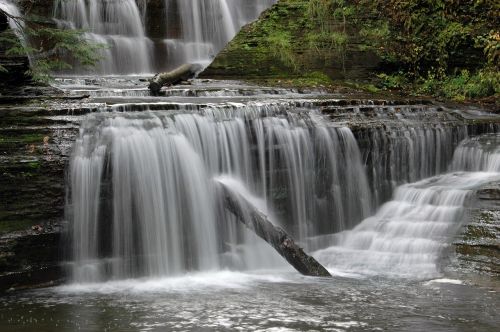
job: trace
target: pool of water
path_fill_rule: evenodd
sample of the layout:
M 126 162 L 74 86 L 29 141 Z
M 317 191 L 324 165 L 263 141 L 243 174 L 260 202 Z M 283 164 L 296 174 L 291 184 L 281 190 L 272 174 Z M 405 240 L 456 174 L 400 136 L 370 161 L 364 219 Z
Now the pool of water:
M 415 280 L 366 277 L 359 275 L 337 275 L 330 279 L 317 279 L 303 276 L 291 271 L 270 271 L 240 272 L 221 271 L 208 273 L 201 273 L 172 278 L 116 281 L 94 284 L 76 284 L 12 294 L 3 297 L 0 306 L 0 331 L 172 331 L 319 331 L 496 331 L 500 323 L 498 312 L 500 301 L 497 289 L 470 285 L 466 282 L 452 279 Z

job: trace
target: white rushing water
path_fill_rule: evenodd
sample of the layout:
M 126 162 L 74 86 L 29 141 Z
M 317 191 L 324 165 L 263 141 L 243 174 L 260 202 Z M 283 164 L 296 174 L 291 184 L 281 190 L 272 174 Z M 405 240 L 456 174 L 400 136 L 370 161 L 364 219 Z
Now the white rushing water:
M 439 261 L 440 255 L 460 228 L 466 216 L 466 206 L 472 190 L 490 182 L 500 180 L 500 151 L 497 143 L 489 149 L 480 143 L 480 138 L 465 139 L 455 151 L 451 167 L 454 172 L 399 186 L 396 190 L 391 201 L 384 204 L 374 216 L 366 219 L 352 230 L 336 234 L 333 238 L 334 246 L 316 252 L 314 257 L 338 273 L 351 273 L 373 275 L 390 275 L 399 277 L 428 278 L 439 275 Z
M 16 3 L 13 2 L 8 0 L 0 0 L 0 8 L 8 14 L 14 17 L 21 17 L 21 15 Z M 15 30 L 19 30 L 19 25 L 13 19 L 9 18 L 8 19 L 9 25 L 11 29 Z M 20 24 L 23 21 L 19 21 Z
M 107 45 L 102 52 L 103 58 L 97 70 L 102 73 L 139 73 L 152 71 L 151 62 L 152 62 L 153 44 L 151 40 L 146 38 L 140 13 L 135 0 L 56 0 L 55 11 L 54 15 L 60 27 L 70 29 L 82 29 L 86 31 L 85 37 L 92 42 Z
M 111 276 L 115 278 L 174 275 L 189 270 L 210 270 L 224 266 L 245 268 L 254 265 L 245 253 L 238 255 L 242 245 L 256 243 L 255 235 L 249 235 L 218 206 L 213 178 L 225 173 L 237 182 L 239 187 L 259 196 L 273 209 L 280 212 L 277 217 L 299 240 L 325 231 L 332 232 L 352 227 L 371 212 L 368 184 L 354 137 L 348 128 L 326 126 L 319 117 L 310 112 L 284 113 L 273 105 L 258 104 L 225 109 L 208 107 L 200 114 L 164 112 L 152 112 L 125 114 L 92 114 L 82 127 L 71 162 L 71 187 L 72 235 L 76 280 L 95 281 Z M 252 261 L 266 262 L 266 252 Z
M 256 19 L 261 12 L 276 2 L 276 0 L 165 0 L 152 3 L 151 11 L 162 7 L 165 12 L 157 12 L 147 13 L 150 4 L 146 1 L 124 0 L 55 0 L 54 17 L 60 27 L 86 30 L 86 38 L 93 42 L 106 45 L 102 55 L 103 59 L 95 71 L 104 74 L 129 74 L 150 73 L 170 69 L 185 63 L 200 63 L 207 66 L 215 56 L 236 34 L 242 26 Z
M 22 15 L 18 6 L 17 2 L 8 0 L 0 0 L 0 8 L 8 14 L 15 18 L 22 18 Z M 23 30 L 24 26 L 24 22 L 22 19 L 16 20 L 18 19 L 8 18 L 9 27 L 11 28 L 22 43 L 26 42 Z
M 372 181 L 372 187 L 375 204 L 378 205 L 390 199 L 395 189 L 400 185 L 413 182 L 445 172 L 452 159 L 454 148 L 464 139 L 468 137 L 469 133 L 466 126 L 451 126 L 439 123 L 433 123 L 426 126 L 411 126 L 406 127 L 399 124 L 393 128 L 383 129 L 375 129 L 368 132 L 370 136 L 365 138 L 369 143 L 369 151 L 366 151 L 367 158 L 371 159 L 372 168 L 368 170 Z M 410 110 L 416 107 L 409 108 Z

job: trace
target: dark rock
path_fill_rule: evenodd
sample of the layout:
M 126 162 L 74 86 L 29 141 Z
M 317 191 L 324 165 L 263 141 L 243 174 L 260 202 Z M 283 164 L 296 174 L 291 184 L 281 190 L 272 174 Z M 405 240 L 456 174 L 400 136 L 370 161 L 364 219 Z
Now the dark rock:
M 64 278 L 64 274 L 63 269 L 60 264 L 60 249 L 61 234 L 58 228 L 48 232 L 46 228 L 40 225 L 40 228 L 32 231 L 25 231 L 12 233 L 0 237 L 0 292 L 16 289 L 28 288 L 48 283 L 53 283 Z
M 475 203 L 470 209 L 471 220 L 465 225 L 461 234 L 456 240 L 454 244 L 457 259 L 456 264 L 459 268 L 467 272 L 476 272 L 496 278 L 500 277 L 500 183 L 487 185 L 476 191 L 475 199 Z

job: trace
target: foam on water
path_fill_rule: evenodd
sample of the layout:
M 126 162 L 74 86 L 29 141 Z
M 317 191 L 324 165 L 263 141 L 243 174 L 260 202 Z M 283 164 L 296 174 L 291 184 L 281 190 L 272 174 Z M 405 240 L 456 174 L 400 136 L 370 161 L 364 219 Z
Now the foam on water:
M 65 294 L 78 294 L 93 293 L 102 294 L 127 293 L 133 295 L 155 294 L 162 293 L 178 293 L 201 292 L 217 292 L 223 289 L 242 289 L 251 288 L 259 283 L 283 283 L 298 282 L 297 278 L 290 278 L 287 274 L 279 273 L 275 270 L 269 274 L 262 272 L 249 272 L 245 273 L 232 271 L 221 270 L 221 271 L 189 273 L 179 277 L 161 278 L 150 279 L 150 278 L 130 279 L 97 283 L 75 283 L 54 288 L 54 292 Z
M 462 285 L 464 282 L 461 280 L 454 279 L 440 278 L 441 279 L 437 279 L 431 280 L 425 283 L 425 285 L 440 284 L 449 284 L 458 285 Z

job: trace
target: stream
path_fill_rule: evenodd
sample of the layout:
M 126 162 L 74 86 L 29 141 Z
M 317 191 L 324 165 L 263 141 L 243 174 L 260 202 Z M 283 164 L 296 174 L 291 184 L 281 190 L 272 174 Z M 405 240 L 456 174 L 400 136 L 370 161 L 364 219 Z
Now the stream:
M 70 280 L 63 285 L 6 294 L 0 305 L 0 330 L 5 331 L 234 331 L 408 331 L 496 331 L 500 323 L 497 312 L 500 301 L 497 281 L 483 282 L 448 266 L 455 258 L 450 246 L 466 221 L 474 190 L 500 179 L 500 139 L 493 126 L 477 140 L 473 127 L 463 126 L 463 118 L 481 119 L 487 115 L 475 110 L 440 109 L 436 106 L 396 104 L 389 105 L 354 97 L 346 106 L 343 97 L 322 92 L 256 87 L 239 82 L 196 81 L 167 90 L 164 96 L 152 100 L 139 76 L 98 78 L 63 77 L 57 83 L 71 95 L 90 94 L 90 99 L 80 106 L 95 109 L 91 114 L 58 116 L 81 125 L 69 161 L 67 215 L 70 225 L 63 250 Z M 333 278 L 307 278 L 292 270 L 267 244 L 239 225 L 218 205 L 214 187 L 221 177 L 242 195 L 251 196 L 255 206 L 286 230 L 333 274 Z M 375 121 L 386 124 L 387 132 L 370 124 Z M 436 122 L 441 116 L 448 119 L 447 126 Z M 367 127 L 361 133 L 350 128 Z M 368 145 L 362 138 L 372 137 Z

